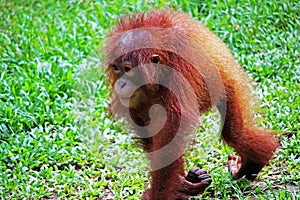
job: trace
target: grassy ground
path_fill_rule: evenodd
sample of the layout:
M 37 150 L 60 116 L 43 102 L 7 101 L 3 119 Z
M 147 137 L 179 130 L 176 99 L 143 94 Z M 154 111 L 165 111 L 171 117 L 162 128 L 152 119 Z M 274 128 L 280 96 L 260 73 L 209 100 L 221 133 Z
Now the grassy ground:
M 206 25 L 226 42 L 239 62 L 258 84 L 257 93 L 262 102 L 262 126 L 279 131 L 282 139 L 282 146 L 271 163 L 260 175 L 258 181 L 251 184 L 245 180 L 233 181 L 226 169 L 227 154 L 233 151 L 226 146 L 222 145 L 215 133 L 217 128 L 211 114 L 202 119 L 210 123 L 200 127 L 191 152 L 187 153 L 187 168 L 201 165 L 212 174 L 213 183 L 201 197 L 207 199 L 299 199 L 300 141 L 300 61 L 299 45 L 300 41 L 300 5 L 298 1 L 251 1 L 208 1 L 166 1 L 162 0 L 138 1 L 133 0 L 111 1 L 98 0 L 94 1 L 14 0 L 0 0 L 0 199 L 139 199 L 144 188 L 150 186 L 147 172 L 147 160 L 139 147 L 135 145 L 133 137 L 122 124 L 111 119 L 105 111 L 108 101 L 108 89 L 104 83 L 104 77 L 101 67 L 102 53 L 101 46 L 107 32 L 121 14 L 136 11 L 148 10 L 153 7 L 169 6 L 186 11 Z

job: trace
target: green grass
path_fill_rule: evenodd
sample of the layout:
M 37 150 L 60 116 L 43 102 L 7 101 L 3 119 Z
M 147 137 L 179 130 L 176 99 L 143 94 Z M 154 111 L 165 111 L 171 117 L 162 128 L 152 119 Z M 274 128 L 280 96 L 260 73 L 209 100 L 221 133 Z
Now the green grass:
M 282 145 L 271 162 L 260 175 L 258 181 L 251 184 L 245 180 L 233 181 L 225 168 L 228 153 L 232 153 L 231 149 L 221 143 L 215 133 L 218 127 L 212 118 L 214 113 L 202 119 L 206 123 L 198 129 L 196 140 L 187 155 L 187 169 L 199 165 L 205 168 L 212 174 L 213 182 L 201 198 L 206 199 L 300 199 L 299 185 L 300 155 L 300 52 L 300 19 L 299 15 L 300 5 L 299 1 L 240 1 L 187 1 L 172 0 L 144 1 L 127 0 L 117 1 L 65 1 L 43 0 L 38 1 L 20 0 L 0 0 L 0 199 L 7 199 L 128 199 L 140 199 L 143 189 L 149 186 L 149 177 L 147 173 L 147 160 L 141 149 L 137 146 L 131 131 L 124 127 L 123 122 L 113 120 L 107 115 L 106 108 L 108 103 L 109 88 L 104 84 L 105 76 L 101 69 L 103 57 L 102 48 L 104 38 L 121 14 L 167 6 L 185 11 L 206 25 L 226 42 L 234 54 L 237 60 L 257 83 L 257 93 L 262 103 L 262 126 L 279 131 Z

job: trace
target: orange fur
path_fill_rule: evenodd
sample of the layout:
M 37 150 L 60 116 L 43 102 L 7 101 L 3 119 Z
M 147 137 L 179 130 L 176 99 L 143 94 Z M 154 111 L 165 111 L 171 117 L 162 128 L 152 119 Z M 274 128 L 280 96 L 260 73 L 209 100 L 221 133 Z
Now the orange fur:
M 143 199 L 156 200 L 160 199 L 167 200 L 180 199 L 201 193 L 210 183 L 209 178 L 201 180 L 185 175 L 183 158 L 181 154 L 185 146 L 180 143 L 185 143 L 184 135 L 193 130 L 189 127 L 196 125 L 199 117 L 193 108 L 194 103 L 198 105 L 199 112 L 203 112 L 215 105 L 219 108 L 226 107 L 226 113 L 223 113 L 224 126 L 221 134 L 224 141 L 234 148 L 241 157 L 242 163 L 238 172 L 233 174 L 234 178 L 240 178 L 244 176 L 252 181 L 258 172 L 265 166 L 278 146 L 278 142 L 275 138 L 273 132 L 257 128 L 253 115 L 255 111 L 255 99 L 252 94 L 252 85 L 247 75 L 235 61 L 232 55 L 224 43 L 216 36 L 198 22 L 185 14 L 171 10 L 154 10 L 148 13 L 139 14 L 121 19 L 116 27 L 108 37 L 106 49 L 106 65 L 110 66 L 115 61 L 114 57 L 129 60 L 133 67 L 140 65 L 145 79 L 157 79 L 161 74 L 145 64 L 149 61 L 148 57 L 159 52 L 161 62 L 182 74 L 192 87 L 192 92 L 181 86 L 183 82 L 176 80 L 174 76 L 166 77 L 179 91 L 179 98 L 166 88 L 159 88 L 154 85 L 142 86 L 143 97 L 138 100 L 146 99 L 138 109 L 131 109 L 129 117 L 126 113 L 127 108 L 123 106 L 117 96 L 113 96 L 112 105 L 119 115 L 127 117 L 136 129 L 138 134 L 141 129 L 134 124 L 147 125 L 149 107 L 154 104 L 161 104 L 166 110 L 167 120 L 164 126 L 156 135 L 142 140 L 146 152 L 151 152 L 160 149 L 168 144 L 175 138 L 175 134 L 180 134 L 178 146 L 172 147 L 173 151 L 157 154 L 150 158 L 152 167 L 157 165 L 169 156 L 179 156 L 176 161 L 165 167 L 151 172 L 152 182 L 152 187 L 144 193 Z M 139 49 L 129 52 L 125 51 L 127 43 L 120 45 L 121 35 L 131 30 L 148 28 L 158 45 L 169 45 L 170 51 L 158 49 Z M 154 27 L 173 31 L 183 37 L 167 38 L 171 35 L 163 35 L 150 30 Z M 109 80 L 114 87 L 118 78 L 111 68 L 108 68 Z M 190 97 L 194 92 L 196 96 L 196 102 L 190 101 Z M 178 133 L 180 123 L 183 123 L 182 132 Z M 175 48 L 178 43 L 181 49 Z M 159 123 L 160 119 L 157 119 L 154 123 Z M 180 107 L 179 101 L 183 103 Z M 221 77 L 220 82 L 217 77 Z

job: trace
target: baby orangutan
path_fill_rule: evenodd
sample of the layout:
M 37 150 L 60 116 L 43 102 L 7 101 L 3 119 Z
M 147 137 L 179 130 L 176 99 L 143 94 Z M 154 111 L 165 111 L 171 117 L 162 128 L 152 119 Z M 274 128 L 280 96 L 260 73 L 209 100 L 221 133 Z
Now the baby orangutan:
M 114 115 L 125 117 L 131 124 L 140 138 L 151 165 L 151 189 L 144 192 L 142 199 L 147 200 L 169 200 L 182 199 L 202 193 L 211 184 L 211 177 L 205 170 L 197 168 L 191 170 L 185 175 L 183 157 L 187 136 L 198 123 L 200 114 L 216 106 L 221 113 L 222 125 L 221 138 L 230 146 L 235 149 L 239 156 L 230 155 L 228 161 L 234 179 L 245 177 L 250 180 L 254 180 L 260 171 L 272 157 L 278 145 L 274 132 L 258 128 L 255 124 L 251 81 L 242 69 L 234 60 L 232 55 L 224 43 L 216 36 L 198 22 L 192 19 L 186 14 L 171 10 L 154 10 L 150 12 L 122 18 L 107 39 L 106 48 L 106 63 L 110 83 L 114 89 L 112 93 L 111 111 Z

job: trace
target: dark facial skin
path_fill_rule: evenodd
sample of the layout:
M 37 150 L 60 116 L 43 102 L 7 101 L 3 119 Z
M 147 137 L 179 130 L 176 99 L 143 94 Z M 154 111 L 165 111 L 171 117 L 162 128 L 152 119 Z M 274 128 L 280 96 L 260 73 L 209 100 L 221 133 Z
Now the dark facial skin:
M 134 109 L 141 109 L 143 106 L 151 104 L 149 100 L 151 97 L 150 93 L 146 86 L 139 87 L 138 85 L 142 85 L 144 81 L 140 71 L 137 67 L 138 66 L 138 62 L 134 53 L 122 57 L 112 64 L 111 63 L 110 67 L 113 73 L 117 80 L 114 86 L 114 90 L 116 94 L 119 98 L 122 105 Z M 150 62 L 156 64 L 160 62 L 160 58 L 158 54 L 153 54 L 149 59 Z

